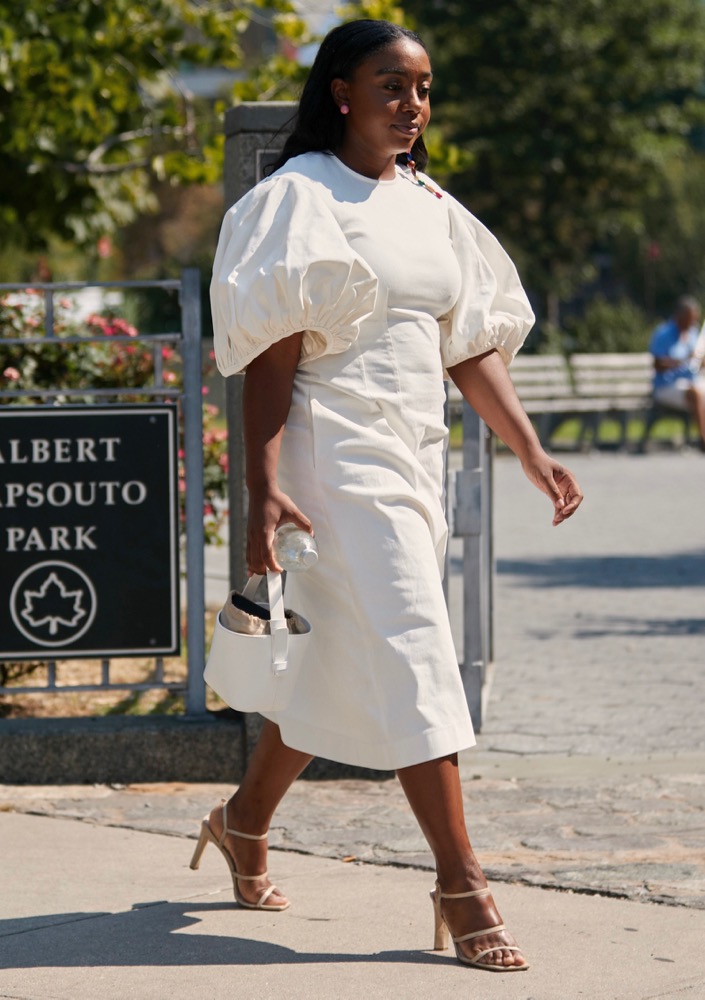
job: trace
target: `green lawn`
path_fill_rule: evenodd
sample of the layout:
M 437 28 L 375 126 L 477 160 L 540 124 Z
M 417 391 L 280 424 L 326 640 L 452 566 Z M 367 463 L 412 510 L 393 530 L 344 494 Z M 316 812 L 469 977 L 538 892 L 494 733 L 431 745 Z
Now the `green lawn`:
M 676 443 L 682 441 L 682 424 L 678 419 L 665 417 L 658 421 L 649 437 L 649 442 L 655 445 Z M 565 449 L 577 444 L 579 439 L 581 423 L 577 417 L 564 422 L 551 437 L 551 444 Z M 595 444 L 609 447 L 618 443 L 621 435 L 621 427 L 617 421 L 606 417 L 600 423 Z M 639 444 L 643 434 L 644 422 L 640 419 L 634 419 L 629 422 L 627 432 L 627 441 L 630 446 Z M 450 432 L 450 448 L 460 448 L 462 444 L 462 424 L 460 419 L 452 421 Z M 500 450 L 504 447 L 502 443 L 498 442 Z

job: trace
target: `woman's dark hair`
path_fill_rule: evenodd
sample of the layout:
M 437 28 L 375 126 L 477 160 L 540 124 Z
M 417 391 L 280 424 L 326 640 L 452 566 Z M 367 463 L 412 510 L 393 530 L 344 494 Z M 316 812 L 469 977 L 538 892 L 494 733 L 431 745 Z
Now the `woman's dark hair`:
M 410 39 L 426 49 L 424 43 L 416 33 L 385 20 L 360 19 L 340 25 L 330 31 L 321 44 L 302 92 L 292 132 L 286 140 L 282 153 L 267 172 L 275 171 L 294 156 L 311 151 L 333 152 L 341 145 L 344 132 L 344 119 L 331 94 L 331 82 L 337 78 L 347 80 L 358 66 L 376 52 L 401 39 Z M 428 161 L 428 154 L 422 136 L 418 136 L 410 151 L 419 169 L 423 169 Z M 397 163 L 406 164 L 406 153 L 397 157 Z

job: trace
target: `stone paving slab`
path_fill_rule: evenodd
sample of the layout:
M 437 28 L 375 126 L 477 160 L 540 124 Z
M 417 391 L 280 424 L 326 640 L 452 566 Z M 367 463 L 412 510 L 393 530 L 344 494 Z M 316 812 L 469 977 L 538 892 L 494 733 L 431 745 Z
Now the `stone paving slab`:
M 492 879 L 705 909 L 705 755 L 682 758 L 665 756 L 642 762 L 653 773 L 639 773 L 637 762 L 574 757 L 574 771 L 565 759 L 547 757 L 531 760 L 470 751 L 463 756 L 464 791 L 469 827 L 476 852 Z M 365 862 L 433 869 L 432 858 L 396 780 L 383 781 L 297 781 L 275 815 L 270 838 L 271 848 L 339 859 L 352 857 Z M 163 784 L 88 788 L 6 787 L 0 790 L 0 809 L 85 820 L 91 823 L 195 838 L 200 817 L 231 790 L 230 786 Z
M 495 469 L 495 550 L 497 558 L 496 617 L 496 666 L 489 712 L 482 730 L 485 748 L 518 753 L 554 753 L 622 756 L 705 750 L 705 550 L 705 457 L 699 452 L 637 456 L 602 454 L 565 457 L 580 479 L 587 499 L 572 521 L 553 529 L 547 517 L 545 499 L 525 481 L 515 462 L 500 460 Z
M 288 852 L 273 854 L 274 874 L 293 899 L 289 911 L 273 914 L 242 910 L 234 905 L 229 873 L 217 850 L 207 850 L 198 873 L 187 869 L 192 844 L 173 837 L 32 816 L 0 813 L 0 836 L 6 861 L 11 862 L 0 895 L 0 996 L 17 1000 L 72 1000 L 94 996 L 106 1000 L 192 1000 L 200 997 L 227 1000 L 233 996 L 263 1000 L 310 1000 L 314 998 L 406 1000 L 468 996 L 494 1000 L 697 1000 L 704 995 L 705 979 L 700 956 L 705 927 L 705 913 L 519 886 L 495 886 L 498 905 L 529 956 L 532 968 L 519 974 L 497 976 L 460 966 L 449 952 L 431 952 L 433 917 L 427 893 L 433 883 L 428 872 L 337 861 Z

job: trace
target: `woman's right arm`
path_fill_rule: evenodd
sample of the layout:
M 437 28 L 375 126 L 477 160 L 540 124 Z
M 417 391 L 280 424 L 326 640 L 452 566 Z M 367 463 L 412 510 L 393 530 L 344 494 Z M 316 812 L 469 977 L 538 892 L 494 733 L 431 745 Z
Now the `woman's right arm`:
M 294 378 L 299 362 L 303 333 L 299 332 L 276 343 L 250 362 L 246 370 L 243 397 L 243 417 L 246 475 L 249 503 L 246 556 L 249 568 L 254 573 L 264 573 L 267 568 L 280 572 L 272 552 L 273 532 L 283 523 L 292 522 L 311 532 L 311 523 L 287 495 L 278 488 L 277 469 L 281 443 L 291 403 Z

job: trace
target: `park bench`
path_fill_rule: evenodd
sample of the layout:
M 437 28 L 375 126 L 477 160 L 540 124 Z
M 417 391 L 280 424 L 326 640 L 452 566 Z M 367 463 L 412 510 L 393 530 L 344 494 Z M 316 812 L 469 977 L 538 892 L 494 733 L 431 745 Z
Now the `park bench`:
M 562 355 L 519 355 L 511 365 L 510 372 L 522 405 L 535 423 L 542 444 L 547 446 L 555 433 L 566 420 L 577 418 L 580 424 L 576 445 L 585 451 L 596 443 L 602 421 L 612 419 L 618 422 L 620 429 L 618 446 L 626 448 L 629 420 L 635 417 L 645 422 L 639 447 L 644 450 L 655 424 L 665 416 L 677 417 L 683 425 L 683 440 L 688 441 L 691 418 L 682 411 L 654 404 L 651 393 L 653 358 L 648 352 L 635 353 L 575 353 L 567 361 Z M 452 413 L 459 411 L 461 399 L 456 387 L 451 386 L 449 397 Z
M 577 352 L 571 356 L 570 362 L 575 388 L 575 396 L 582 414 L 579 445 L 583 450 L 596 442 L 601 421 L 606 418 L 616 420 L 620 426 L 619 448 L 626 449 L 629 420 L 635 418 L 643 419 L 643 430 L 639 445 L 642 450 L 646 448 L 652 429 L 659 420 L 668 416 L 677 418 L 683 426 L 683 441 L 688 442 L 691 418 L 684 411 L 654 403 L 652 396 L 653 356 L 648 352 L 594 354 Z
M 569 411 L 575 394 L 570 371 L 565 358 L 560 355 L 518 355 L 512 363 L 510 373 L 526 413 L 535 421 L 542 442 L 548 442 L 553 430 L 565 419 L 563 415 Z M 449 402 L 452 416 L 458 416 L 461 410 L 462 398 L 454 384 L 449 383 Z

